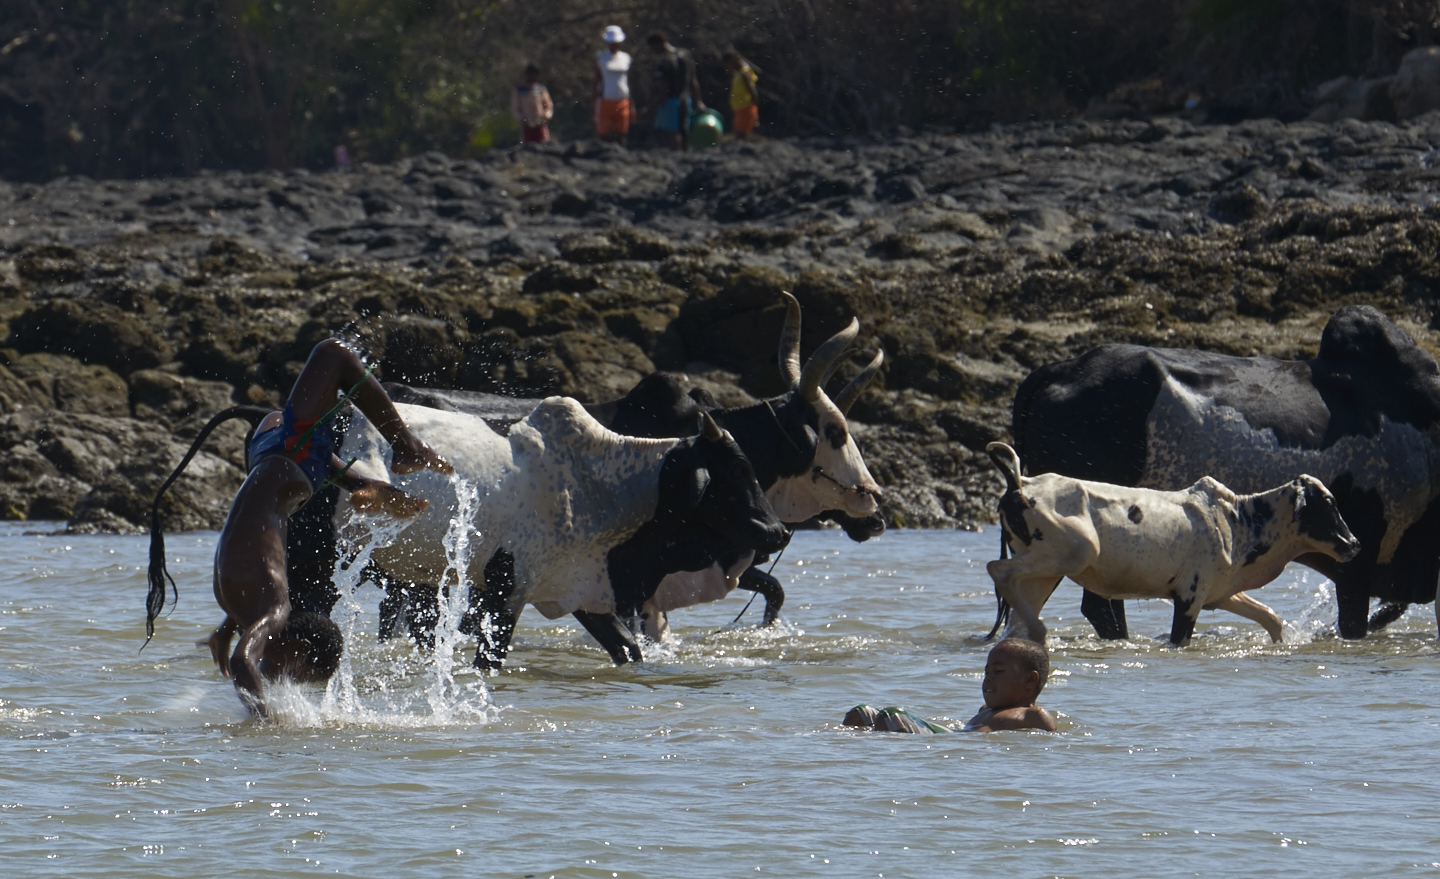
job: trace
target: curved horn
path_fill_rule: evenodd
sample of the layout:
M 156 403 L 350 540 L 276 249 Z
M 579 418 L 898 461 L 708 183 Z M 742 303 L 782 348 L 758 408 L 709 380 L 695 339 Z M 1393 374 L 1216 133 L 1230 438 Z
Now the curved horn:
M 808 401 L 817 399 L 821 379 L 833 364 L 850 346 L 859 332 L 858 318 L 852 318 L 850 324 L 843 330 L 833 336 L 817 349 L 805 366 L 800 378 L 799 387 L 802 397 Z
M 800 354 L 801 312 L 799 302 L 787 291 L 782 291 L 787 310 L 778 352 L 779 367 L 783 379 L 790 388 L 796 387 L 801 377 Z
M 830 367 L 821 378 L 819 385 L 822 388 L 827 387 L 831 379 L 840 366 L 850 359 L 857 353 L 859 353 L 858 349 L 851 349 L 846 351 L 832 363 Z
M 840 393 L 835 400 L 836 405 L 842 414 L 847 414 L 851 407 L 866 387 L 877 375 L 884 361 L 884 352 L 882 348 L 871 361 Z
M 723 437 L 723 433 L 711 416 L 707 413 L 701 412 L 702 429 L 705 439 L 712 442 L 721 440 Z

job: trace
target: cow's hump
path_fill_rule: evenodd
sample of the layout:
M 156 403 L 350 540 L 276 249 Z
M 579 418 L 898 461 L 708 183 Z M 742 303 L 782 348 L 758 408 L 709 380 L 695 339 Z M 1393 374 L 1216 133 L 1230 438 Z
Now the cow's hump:
M 1440 364 L 1406 332 L 1372 306 L 1354 305 L 1337 310 L 1323 331 L 1319 354 L 1312 363 L 1315 384 L 1334 412 L 1350 416 L 1332 426 L 1331 432 L 1372 433 L 1381 415 L 1397 423 L 1410 424 L 1424 431 L 1440 419 Z

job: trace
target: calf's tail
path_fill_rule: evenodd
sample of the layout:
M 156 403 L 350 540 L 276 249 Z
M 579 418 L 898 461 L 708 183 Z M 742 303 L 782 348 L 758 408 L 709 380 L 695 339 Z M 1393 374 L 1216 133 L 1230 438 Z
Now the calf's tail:
M 992 442 L 986 446 L 987 453 L 1006 479 L 1007 492 L 1018 492 L 1021 487 L 1020 479 L 1021 469 L 1019 457 L 1015 450 L 1007 444 L 999 442 Z M 1009 616 L 1010 609 L 1007 602 L 997 592 L 997 617 L 994 625 L 985 640 L 993 639 Z M 1003 560 L 1009 558 L 1008 545 L 1002 516 L 1000 558 Z
M 1010 612 L 1010 607 L 1004 598 L 997 593 L 997 617 L 994 625 L 984 640 L 989 641 L 995 638 L 1001 627 L 1008 619 Z M 1002 523 L 1001 532 L 1000 559 L 1004 560 L 1009 558 L 1008 543 L 1005 536 L 1004 528 Z
M 1018 455 L 1013 448 L 1003 442 L 992 442 L 987 445 L 986 449 L 987 453 L 1006 479 L 1008 492 L 1020 491 L 1020 486 L 1021 467 Z
M 146 641 L 141 650 L 153 638 L 154 620 L 163 611 L 167 580 L 178 601 L 178 588 L 166 569 L 163 524 L 160 509 L 161 500 L 168 489 L 183 472 L 211 433 L 221 424 L 238 417 L 249 421 L 253 431 L 272 410 L 266 407 L 242 405 L 229 408 L 215 415 L 200 431 L 182 460 L 159 489 L 152 504 L 151 517 L 148 578 L 149 588 L 146 601 Z

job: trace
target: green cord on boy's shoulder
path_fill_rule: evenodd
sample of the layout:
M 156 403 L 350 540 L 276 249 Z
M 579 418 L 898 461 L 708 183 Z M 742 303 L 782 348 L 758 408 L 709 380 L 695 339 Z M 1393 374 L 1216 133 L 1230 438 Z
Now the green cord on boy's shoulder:
M 338 402 L 318 418 L 308 427 L 298 435 L 288 454 L 293 460 L 298 458 L 301 450 L 307 447 L 316 430 L 338 412 L 366 382 L 372 374 L 374 368 L 373 364 L 367 366 L 363 376 Z

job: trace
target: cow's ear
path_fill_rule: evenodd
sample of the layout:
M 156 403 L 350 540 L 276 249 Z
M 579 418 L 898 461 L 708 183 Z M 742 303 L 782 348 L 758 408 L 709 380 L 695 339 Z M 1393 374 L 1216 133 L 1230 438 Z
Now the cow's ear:
M 1294 507 L 1294 513 L 1292 521 L 1299 521 L 1308 499 L 1310 488 L 1308 482 L 1303 478 L 1298 478 L 1295 480 L 1296 496 Z
M 678 498 L 680 509 L 689 510 L 698 506 L 710 483 L 711 477 L 707 468 L 699 467 L 694 470 L 690 478 L 685 481 Z

